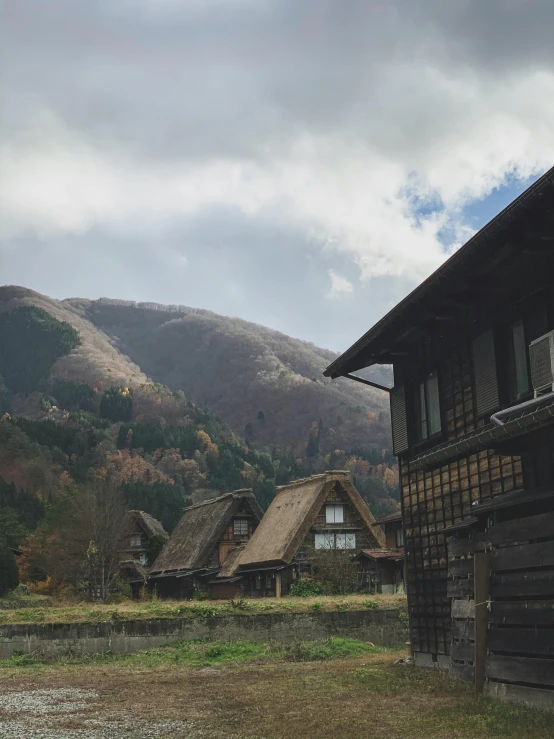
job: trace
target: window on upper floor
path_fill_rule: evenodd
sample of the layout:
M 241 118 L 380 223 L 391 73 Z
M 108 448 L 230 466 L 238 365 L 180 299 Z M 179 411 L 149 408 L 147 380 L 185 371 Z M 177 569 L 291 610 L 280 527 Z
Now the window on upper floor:
M 436 371 L 432 371 L 420 382 L 416 395 L 416 435 L 417 441 L 424 441 L 438 435 L 441 431 L 441 418 L 438 376 Z
M 248 519 L 235 519 L 233 523 L 233 530 L 234 536 L 241 537 L 248 536 Z
M 130 546 L 134 548 L 135 547 L 140 547 L 141 545 L 142 539 L 140 534 L 135 534 L 130 537 Z
M 344 521 L 344 506 L 341 504 L 333 504 L 329 505 L 326 505 L 326 524 L 342 524 Z
M 395 533 L 396 543 L 396 548 L 400 548 L 404 546 L 404 543 L 403 528 L 398 528 Z
M 356 534 L 350 533 L 337 534 L 331 533 L 319 533 L 315 535 L 315 549 L 332 549 L 347 550 L 356 549 Z

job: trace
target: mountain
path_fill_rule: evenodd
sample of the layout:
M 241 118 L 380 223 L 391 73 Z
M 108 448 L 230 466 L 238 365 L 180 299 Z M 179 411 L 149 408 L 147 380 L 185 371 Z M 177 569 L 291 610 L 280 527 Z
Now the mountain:
M 82 593 L 82 575 L 90 554 L 85 536 L 82 549 L 70 555 L 66 544 L 74 539 L 74 524 L 84 508 L 99 517 L 109 503 L 110 510 L 141 509 L 158 518 L 170 532 L 187 505 L 236 488 L 251 487 L 263 508 L 269 505 L 278 486 L 329 469 L 350 469 L 355 484 L 375 515 L 384 516 L 398 509 L 398 468 L 390 448 L 386 393 L 346 381 L 330 382 L 321 375 L 335 354 L 258 325 L 187 307 L 77 299 L 57 301 L 22 287 L 0 287 L 0 539 L 22 547 L 21 569 L 28 581 L 52 582 L 55 590 L 68 585 Z M 382 384 L 391 384 L 386 367 L 373 377 Z
M 183 306 L 168 306 L 103 299 L 94 301 L 74 299 L 64 301 L 61 305 L 101 330 L 120 351 L 155 381 L 183 391 L 188 398 L 214 412 L 242 436 L 249 436 L 254 443 L 263 446 L 271 444 L 289 448 L 307 442 L 313 423 L 322 424 L 321 451 L 331 451 L 336 448 L 368 447 L 389 448 L 388 398 L 384 392 L 346 380 L 327 380 L 321 373 L 337 354 L 253 323 Z M 390 385 L 390 372 L 384 369 L 375 380 Z

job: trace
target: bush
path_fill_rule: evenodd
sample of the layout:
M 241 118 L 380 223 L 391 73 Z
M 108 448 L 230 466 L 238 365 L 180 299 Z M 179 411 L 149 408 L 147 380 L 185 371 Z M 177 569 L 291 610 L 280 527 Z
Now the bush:
M 19 585 L 19 578 L 18 569 L 15 557 L 12 551 L 4 544 L 0 544 L 0 596 L 2 596 L 14 589 Z
M 308 597 L 316 595 L 320 595 L 325 593 L 325 589 L 322 583 L 309 579 L 301 579 L 291 584 L 289 591 L 289 596 L 304 597 Z

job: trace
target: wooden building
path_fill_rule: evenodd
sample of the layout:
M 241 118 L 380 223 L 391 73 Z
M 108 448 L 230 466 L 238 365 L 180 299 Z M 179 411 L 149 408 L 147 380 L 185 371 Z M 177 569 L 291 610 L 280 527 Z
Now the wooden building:
M 398 511 L 375 522 L 374 526 L 379 526 L 384 530 L 385 548 L 363 549 L 356 558 L 360 567 L 360 582 L 363 589 L 371 593 L 394 594 L 405 592 L 405 565 L 403 531 L 402 514 Z
M 263 513 L 251 490 L 238 490 L 188 507 L 149 572 L 148 583 L 161 598 L 191 598 L 198 589 L 208 589 L 208 581 L 216 576 L 232 551 L 252 537 L 262 517 Z
M 394 387 L 390 392 L 394 450 L 399 459 L 412 648 L 416 664 L 446 668 L 456 677 L 474 681 L 480 692 L 554 706 L 554 347 L 554 185 L 554 169 L 548 172 L 480 231 L 328 368 L 326 376 L 356 378 L 354 372 L 378 363 L 394 365 Z
M 348 472 L 339 471 L 320 474 L 279 487 L 275 497 L 252 538 L 236 556 L 233 566 L 225 572 L 227 580 L 240 577 L 240 586 L 243 592 L 255 597 L 286 595 L 294 578 L 310 576 L 312 572 L 310 561 L 314 551 L 321 549 L 338 550 L 352 556 L 364 548 L 384 546 L 384 538 L 369 509 L 350 480 Z
M 150 559 L 150 548 L 149 543 L 153 536 L 166 541 L 169 536 L 159 521 L 146 512 L 137 510 L 131 510 L 126 512 L 124 519 L 120 555 L 119 569 L 121 579 L 130 583 L 133 597 L 138 597 L 141 588 L 146 584 L 148 576 L 148 568 L 152 563 Z

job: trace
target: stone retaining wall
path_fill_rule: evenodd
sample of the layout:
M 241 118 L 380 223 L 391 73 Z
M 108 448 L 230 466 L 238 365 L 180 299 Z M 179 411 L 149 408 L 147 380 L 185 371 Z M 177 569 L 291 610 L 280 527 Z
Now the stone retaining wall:
M 306 641 L 335 636 L 355 638 L 382 646 L 403 646 L 408 638 L 407 625 L 396 608 L 391 610 L 347 611 L 275 614 L 240 615 L 167 619 L 138 620 L 91 623 L 0 625 L 0 659 L 10 658 L 14 655 L 38 652 L 48 655 L 87 654 L 110 651 L 114 653 L 129 653 L 169 644 L 186 639 L 239 640 L 292 642 L 296 640 Z

